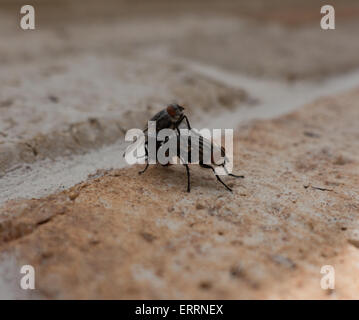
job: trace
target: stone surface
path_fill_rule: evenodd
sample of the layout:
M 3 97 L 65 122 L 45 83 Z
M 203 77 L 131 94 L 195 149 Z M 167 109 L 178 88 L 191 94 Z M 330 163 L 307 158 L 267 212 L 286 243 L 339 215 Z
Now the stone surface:
M 131 2 L 127 1 L 65 0 L 34 0 L 36 12 L 36 31 L 23 31 L 18 27 L 20 0 L 0 1 L 0 298 L 148 298 L 152 299 L 191 298 L 245 299 L 282 298 L 358 298 L 359 232 L 359 147 L 359 89 L 341 95 L 333 94 L 358 85 L 358 44 L 357 37 L 359 9 L 358 0 L 342 0 L 335 3 L 337 28 L 334 32 L 319 29 L 321 0 L 297 0 L 209 1 L 188 0 L 177 2 L 161 0 Z M 235 191 L 231 194 L 220 185 L 210 171 L 191 165 L 192 192 L 187 195 L 185 169 L 181 166 L 153 166 L 142 176 L 138 176 L 139 166 L 120 169 L 124 132 L 131 127 L 143 127 L 150 116 L 173 99 L 187 106 L 186 112 L 195 126 L 235 128 L 235 172 L 245 175 L 245 179 L 223 178 Z M 34 265 L 36 272 L 36 291 L 29 292 L 19 289 L 19 267 L 24 264 Z M 332 264 L 336 273 L 335 290 L 321 290 L 321 267 Z M 287 115 L 283 115 L 309 102 L 306 106 Z
M 162 167 L 153 165 L 143 176 L 138 176 L 139 166 L 120 170 L 111 170 L 61 193 L 37 200 L 12 201 L 1 209 L 0 235 L 2 252 L 17 257 L 19 264 L 31 264 L 36 268 L 38 293 L 47 298 L 214 298 L 219 299 L 260 298 L 358 298 L 358 281 L 355 275 L 358 271 L 359 253 L 357 248 L 359 224 L 359 136 L 357 124 L 359 119 L 359 89 L 346 94 L 320 99 L 298 111 L 274 120 L 258 121 L 240 129 L 235 141 L 235 172 L 245 175 L 245 179 L 223 177 L 233 189 L 233 193 L 226 191 L 207 170 L 191 165 L 192 192 L 185 193 L 186 178 L 183 166 Z M 322 265 L 333 265 L 336 272 L 336 290 L 327 291 L 320 288 L 321 270 Z
M 42 61 L 40 71 L 38 64 L 17 68 L 13 66 L 5 67 L 5 72 L 0 75 L 0 82 L 5 83 L 1 94 L 6 104 L 2 109 L 0 121 L 0 174 L 23 162 L 29 163 L 37 160 L 85 152 L 89 150 L 113 143 L 124 137 L 125 132 L 132 128 L 142 128 L 145 122 L 168 102 L 175 101 L 188 106 L 187 113 L 198 117 L 201 113 L 213 111 L 220 103 L 225 110 L 234 109 L 249 99 L 245 91 L 238 88 L 229 88 L 193 72 L 184 66 L 172 63 L 161 63 L 148 61 L 140 63 L 135 60 L 108 56 L 101 59 L 93 57 L 72 58 L 70 63 L 64 59 Z M 14 87 L 8 84 L 9 75 L 15 73 L 18 84 Z M 48 68 L 52 70 L 45 74 L 41 71 Z
M 358 66 L 358 4 L 354 1 L 341 1 L 337 8 L 337 17 L 341 27 L 332 32 L 324 32 L 318 26 L 319 1 L 290 1 L 285 4 L 274 0 L 269 6 L 264 0 L 258 0 L 250 4 L 246 1 L 209 2 L 204 8 L 200 0 L 168 5 L 165 1 L 157 0 L 148 5 L 145 1 L 132 5 L 127 2 L 110 2 L 104 7 L 97 2 L 43 1 L 35 2 L 37 23 L 35 32 L 20 31 L 18 24 L 20 2 L 0 2 L 0 6 L 5 9 L 0 13 L 0 60 L 1 64 L 0 83 L 0 176 L 22 163 L 30 163 L 41 159 L 72 155 L 110 144 L 123 137 L 124 130 L 142 123 L 155 111 L 170 101 L 176 100 L 197 109 L 197 115 L 210 110 L 217 111 L 240 106 L 248 97 L 248 92 L 239 87 L 235 89 L 224 86 L 198 74 L 192 70 L 190 62 L 198 62 L 253 76 L 292 82 L 304 79 L 322 79 L 327 76 L 349 71 Z M 260 94 L 254 94 L 252 101 L 261 100 Z

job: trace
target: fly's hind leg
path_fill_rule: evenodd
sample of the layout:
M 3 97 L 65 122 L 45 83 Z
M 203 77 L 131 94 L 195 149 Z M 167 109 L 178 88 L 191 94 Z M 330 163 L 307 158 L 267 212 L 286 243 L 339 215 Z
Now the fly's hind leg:
M 235 175 L 231 173 L 230 174 L 224 164 L 222 166 L 224 169 L 227 175 L 238 178 L 245 178 L 244 175 Z
M 221 184 L 225 186 L 225 188 L 231 192 L 232 192 L 232 189 L 225 184 L 216 173 L 214 168 L 211 166 L 203 163 L 199 163 L 200 166 L 204 168 L 212 169 L 212 170 L 215 175 L 217 179 Z

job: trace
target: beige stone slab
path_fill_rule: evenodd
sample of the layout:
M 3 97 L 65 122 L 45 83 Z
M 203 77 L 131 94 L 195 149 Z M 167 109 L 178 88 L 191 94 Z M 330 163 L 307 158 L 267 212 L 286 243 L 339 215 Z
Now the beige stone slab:
M 42 199 L 11 201 L 1 209 L 0 237 L 2 254 L 17 257 L 17 263 L 34 265 L 37 273 L 37 292 L 46 298 L 142 298 L 157 299 L 186 298 L 219 299 L 306 298 L 325 299 L 358 298 L 358 280 L 359 188 L 359 154 L 358 109 L 359 89 L 346 94 L 320 99 L 291 114 L 272 120 L 257 121 L 240 130 L 235 139 L 235 172 L 245 175 L 245 179 L 223 177 L 235 192 L 230 193 L 221 186 L 209 171 L 191 165 L 192 192 L 187 194 L 185 169 L 181 166 L 162 167 L 153 165 L 142 177 L 137 174 L 141 166 L 107 172 L 101 177 L 95 177 L 68 190 Z M 333 265 L 336 272 L 336 290 L 327 291 L 320 288 L 321 270 L 322 265 Z

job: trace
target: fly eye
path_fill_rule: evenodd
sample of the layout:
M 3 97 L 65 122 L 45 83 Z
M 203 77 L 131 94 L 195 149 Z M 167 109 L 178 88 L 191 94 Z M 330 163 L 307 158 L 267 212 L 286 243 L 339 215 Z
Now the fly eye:
M 174 107 L 170 105 L 170 106 L 167 107 L 167 112 L 170 116 L 175 117 L 176 115 L 176 111 Z

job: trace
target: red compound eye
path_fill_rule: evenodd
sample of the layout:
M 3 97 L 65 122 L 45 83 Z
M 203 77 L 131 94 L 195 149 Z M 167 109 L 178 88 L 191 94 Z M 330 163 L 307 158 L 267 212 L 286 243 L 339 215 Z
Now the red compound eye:
M 176 111 L 174 107 L 170 105 L 170 106 L 167 107 L 167 112 L 171 117 L 175 117 L 176 115 Z

